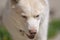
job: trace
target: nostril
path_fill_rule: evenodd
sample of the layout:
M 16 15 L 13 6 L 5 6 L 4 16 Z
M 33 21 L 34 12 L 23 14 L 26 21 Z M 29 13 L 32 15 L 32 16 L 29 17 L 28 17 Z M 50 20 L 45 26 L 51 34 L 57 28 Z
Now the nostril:
M 30 30 L 29 29 L 29 33 L 32 34 L 36 34 L 35 30 L 34 32 Z

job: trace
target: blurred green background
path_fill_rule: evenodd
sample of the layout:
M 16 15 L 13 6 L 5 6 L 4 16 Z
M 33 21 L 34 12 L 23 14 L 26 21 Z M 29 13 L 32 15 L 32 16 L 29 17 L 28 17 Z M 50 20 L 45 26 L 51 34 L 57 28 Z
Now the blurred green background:
M 0 25 L 0 40 L 12 40 L 12 39 L 9 33 L 3 25 Z

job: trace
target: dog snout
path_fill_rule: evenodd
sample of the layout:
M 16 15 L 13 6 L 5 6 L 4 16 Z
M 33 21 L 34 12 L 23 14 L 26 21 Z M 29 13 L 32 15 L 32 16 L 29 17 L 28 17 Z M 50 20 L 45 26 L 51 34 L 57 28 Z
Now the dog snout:
M 36 30 L 29 30 L 30 35 L 31 34 L 35 34 L 34 35 L 36 34 Z

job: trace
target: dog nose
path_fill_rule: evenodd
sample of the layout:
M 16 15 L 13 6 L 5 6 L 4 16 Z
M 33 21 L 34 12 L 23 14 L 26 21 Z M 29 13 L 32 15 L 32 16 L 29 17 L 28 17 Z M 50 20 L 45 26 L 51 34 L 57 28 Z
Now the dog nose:
M 32 34 L 36 34 L 36 30 L 29 30 L 29 33 Z

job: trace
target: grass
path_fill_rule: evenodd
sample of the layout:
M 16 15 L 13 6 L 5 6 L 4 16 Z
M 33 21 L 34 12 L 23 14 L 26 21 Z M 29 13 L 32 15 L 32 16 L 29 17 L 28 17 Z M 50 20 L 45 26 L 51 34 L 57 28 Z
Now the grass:
M 48 34 L 48 38 L 52 38 L 53 37 L 58 33 L 56 32 L 60 31 L 60 20 L 53 20 L 49 23 L 49 27 L 48 31 L 49 29 Z
M 54 37 L 59 30 L 60 32 L 60 20 L 54 20 L 50 22 L 49 24 L 49 28 L 48 31 L 49 29 L 48 34 L 48 38 Z M 12 40 L 12 39 L 9 33 L 3 25 L 0 25 L 0 40 Z
M 11 37 L 9 33 L 3 25 L 0 25 L 0 40 L 12 40 Z

